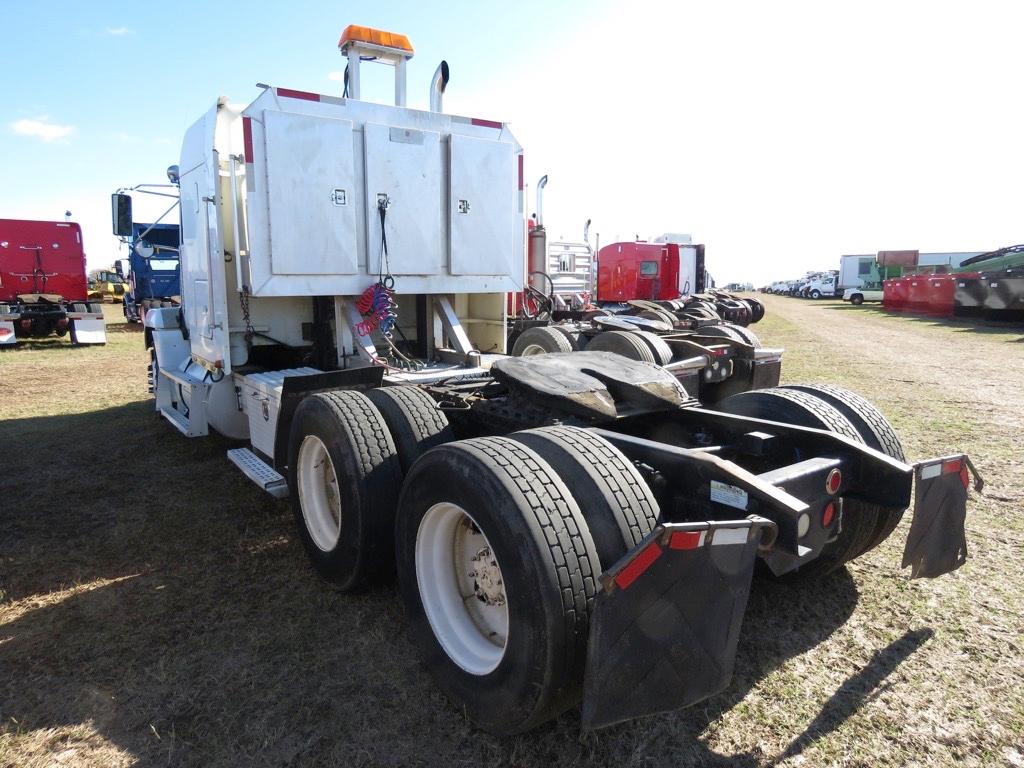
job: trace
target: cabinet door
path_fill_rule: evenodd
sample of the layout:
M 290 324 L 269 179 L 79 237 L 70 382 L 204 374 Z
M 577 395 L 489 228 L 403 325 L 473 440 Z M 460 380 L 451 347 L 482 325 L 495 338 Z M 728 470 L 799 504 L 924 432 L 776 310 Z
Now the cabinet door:
M 452 134 L 449 161 L 450 185 L 449 210 L 450 246 L 450 273 L 457 275 L 508 275 L 519 281 L 523 270 L 523 256 L 515 257 L 516 236 L 517 176 L 516 160 L 512 144 Z
M 264 110 L 269 229 L 272 273 L 280 275 L 344 275 L 358 273 L 352 122 L 347 120 Z
M 440 134 L 436 132 L 365 123 L 367 247 L 367 273 L 376 274 L 381 268 L 381 226 L 378 202 L 385 195 L 389 201 L 385 222 L 389 270 L 396 275 L 432 275 L 443 273 L 445 261 L 442 202 L 443 161 Z

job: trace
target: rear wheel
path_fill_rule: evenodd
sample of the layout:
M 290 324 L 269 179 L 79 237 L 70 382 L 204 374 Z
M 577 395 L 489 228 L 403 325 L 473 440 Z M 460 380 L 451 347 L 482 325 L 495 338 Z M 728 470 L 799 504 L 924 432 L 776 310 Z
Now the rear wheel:
M 698 335 L 727 339 L 745 344 L 749 343 L 746 337 L 739 332 L 738 328 L 734 324 L 728 323 L 704 326 L 696 330 Z
M 392 437 L 403 473 L 408 471 L 418 457 L 431 448 L 456 439 L 444 413 L 437 407 L 437 403 L 423 390 L 414 386 L 392 386 L 370 390 L 366 394 L 382 415 Z
M 758 336 L 748 328 L 743 326 L 732 324 L 726 324 L 747 343 L 756 348 L 761 348 L 762 344 Z
M 575 326 L 567 326 L 559 324 L 552 326 L 552 328 L 563 335 L 568 341 L 573 351 L 576 351 L 580 349 L 580 342 L 581 334 Z
M 513 346 L 512 355 L 517 356 L 530 356 L 539 354 L 569 352 L 573 351 L 573 345 L 566 335 L 551 327 L 545 326 L 537 326 L 526 329 L 516 340 Z
M 401 478 L 401 468 L 387 425 L 380 413 L 364 394 L 352 391 L 336 391 L 308 396 L 299 404 L 292 422 L 289 443 L 289 481 L 292 505 L 299 536 L 314 567 L 320 575 L 347 591 L 387 578 L 393 571 L 393 522 Z
M 811 385 L 795 384 L 783 388 L 806 392 L 830 404 L 846 416 L 857 430 L 863 442 L 870 447 L 902 462 L 906 459 L 901 443 L 894 429 L 878 408 L 860 395 L 836 386 L 825 384 Z M 874 548 L 888 537 L 900 522 L 905 510 L 875 506 L 878 522 L 874 535 L 862 553 Z M 869 506 L 862 502 L 853 502 L 859 508 Z M 848 507 L 850 502 L 844 502 Z
M 635 333 L 624 331 L 614 330 L 600 333 L 593 337 L 587 344 L 587 351 L 605 351 L 615 353 L 633 360 L 656 363 L 656 358 L 649 345 Z
M 636 467 L 616 448 L 605 439 L 578 427 L 558 426 L 534 429 L 513 433 L 510 437 L 536 451 L 566 483 L 582 511 L 592 535 L 600 560 L 601 570 L 607 570 L 628 551 L 640 543 L 654 528 L 659 512 L 658 504 Z
M 790 389 L 774 388 L 740 393 L 724 399 L 714 407 L 719 411 L 831 431 L 863 443 L 863 438 L 847 417 L 833 406 L 811 394 Z M 818 557 L 800 567 L 798 574 L 804 576 L 826 573 L 837 569 L 868 549 L 880 524 L 880 514 L 876 506 L 844 499 L 841 530 L 833 541 L 825 545 Z
M 509 439 L 492 437 L 447 443 L 426 453 L 411 469 L 404 484 L 395 528 L 400 589 L 414 641 L 437 684 L 478 726 L 494 734 L 520 733 L 550 719 L 578 702 L 585 660 L 590 608 L 596 588 L 598 557 L 588 527 L 572 494 L 548 463 L 526 446 Z
M 756 323 L 763 319 L 765 312 L 764 305 L 759 300 L 751 298 L 747 298 L 743 301 L 750 306 L 751 312 L 751 324 Z
M 648 347 L 654 357 L 654 362 L 659 365 L 667 365 L 671 362 L 673 355 L 672 349 L 666 341 L 653 332 L 647 331 L 633 331 L 634 335 L 638 336 Z
M 859 305 L 863 304 L 864 300 L 863 296 L 860 294 L 854 294 L 850 300 L 852 305 Z

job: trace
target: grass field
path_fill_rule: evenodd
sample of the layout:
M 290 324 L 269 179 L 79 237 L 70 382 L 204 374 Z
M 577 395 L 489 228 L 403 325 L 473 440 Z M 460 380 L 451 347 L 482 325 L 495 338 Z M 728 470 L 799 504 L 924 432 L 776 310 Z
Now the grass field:
M 801 584 L 757 581 L 750 598 L 733 683 L 725 692 L 690 709 L 591 732 L 581 732 L 577 710 L 526 736 L 503 739 L 480 733 L 440 695 L 417 662 L 393 588 L 349 597 L 330 590 L 307 566 L 286 504 L 267 498 L 227 463 L 221 438 L 188 441 L 155 416 L 146 392 L 142 335 L 118 321 L 119 309 L 107 306 L 110 341 L 104 348 L 74 349 L 66 342 L 34 342 L 0 356 L 0 766 L 377 766 L 693 765 L 1024 766 L 1024 465 L 1020 437 L 1024 432 L 1024 330 L 889 316 L 874 308 L 768 297 L 768 317 L 754 328 L 766 346 L 785 346 L 784 380 L 832 382 L 861 392 L 889 414 L 912 460 L 965 449 L 988 482 L 968 507 L 969 564 L 940 580 L 911 582 L 897 569 L 908 519 L 885 544 L 832 577 Z

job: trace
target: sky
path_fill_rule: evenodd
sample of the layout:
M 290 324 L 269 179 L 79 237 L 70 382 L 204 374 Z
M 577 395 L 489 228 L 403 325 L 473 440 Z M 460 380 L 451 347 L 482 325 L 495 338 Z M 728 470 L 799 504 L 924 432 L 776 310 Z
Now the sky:
M 110 193 L 120 187 L 166 182 L 165 168 L 177 162 L 183 132 L 223 95 L 244 104 L 258 96 L 257 82 L 340 96 L 343 65 L 336 41 L 350 22 L 405 33 L 417 49 L 408 74 L 409 107 L 427 108 L 429 80 L 441 58 L 451 65 L 445 112 L 508 122 L 525 151 L 528 193 L 545 173 L 544 218 L 550 237 L 580 240 L 586 219 L 602 244 L 681 231 L 706 244 L 708 268 L 719 282 L 765 282 L 838 266 L 839 255 L 893 249 L 976 251 L 1024 241 L 1021 213 L 1024 194 L 1024 70 L 1018 49 L 1024 2 L 890 0 L 886 2 L 698 1 L 420 2 L 147 2 L 0 1 L 5 40 L 0 53 L 0 217 L 62 220 L 67 209 L 82 226 L 90 268 L 110 265 L 120 252 L 110 230 Z M 389 102 L 391 70 L 364 66 L 363 99 Z M 136 219 L 163 212 L 163 199 L 137 200 Z

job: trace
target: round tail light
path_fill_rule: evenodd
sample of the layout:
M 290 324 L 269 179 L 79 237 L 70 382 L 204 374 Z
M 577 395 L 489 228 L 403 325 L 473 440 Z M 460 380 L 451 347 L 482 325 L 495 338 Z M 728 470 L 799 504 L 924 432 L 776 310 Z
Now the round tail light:
M 837 469 L 832 469 L 827 476 L 825 485 L 827 493 L 834 496 L 838 491 L 842 482 L 842 473 Z

